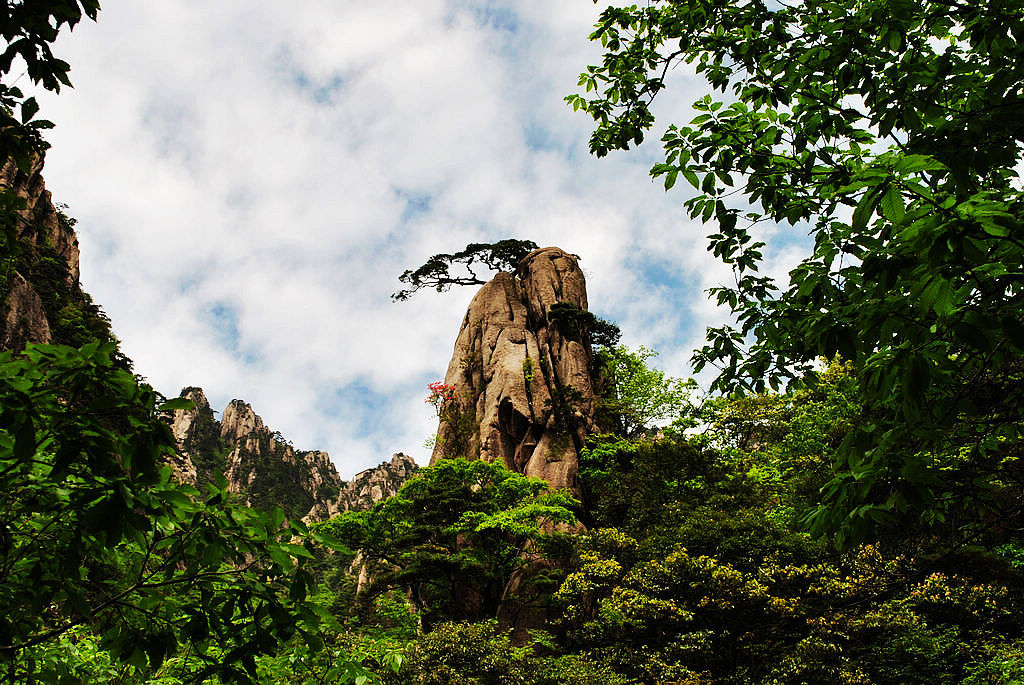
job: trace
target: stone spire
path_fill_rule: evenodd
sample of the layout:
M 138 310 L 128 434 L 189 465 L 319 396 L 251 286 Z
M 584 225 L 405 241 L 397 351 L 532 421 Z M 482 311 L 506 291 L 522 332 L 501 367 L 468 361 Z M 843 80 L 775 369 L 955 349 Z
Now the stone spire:
M 587 298 L 585 280 L 576 257 L 554 246 L 530 252 L 520 263 L 516 274 L 500 272 L 475 295 L 466 313 L 444 381 L 455 388 L 456 402 L 443 409 L 431 464 L 441 458 L 457 456 L 503 462 L 510 469 L 548 481 L 554 488 L 565 488 L 579 496 L 578 457 L 587 435 L 595 431 L 593 362 L 586 329 Z

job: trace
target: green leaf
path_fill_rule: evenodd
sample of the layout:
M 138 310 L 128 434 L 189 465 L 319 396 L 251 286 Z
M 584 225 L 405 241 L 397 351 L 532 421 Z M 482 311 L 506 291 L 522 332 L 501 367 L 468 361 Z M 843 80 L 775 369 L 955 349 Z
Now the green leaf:
M 990 221 L 981 221 L 980 223 L 984 232 L 995 237 L 1008 237 L 1011 233 L 1010 228 L 996 224 Z
M 907 155 L 898 159 L 893 167 L 895 171 L 901 173 L 911 173 L 928 170 L 939 170 L 947 168 L 942 163 L 937 161 L 933 157 L 924 155 Z
M 678 174 L 678 169 L 672 169 L 666 173 L 664 183 L 664 188 L 666 191 L 671 189 L 675 185 Z
M 876 200 L 878 187 L 871 187 L 863 194 L 854 211 L 852 219 L 852 228 L 854 232 L 859 232 L 864 231 L 874 211 L 876 204 Z
M 21 421 L 16 427 L 14 433 L 15 440 L 13 457 L 20 461 L 25 461 L 32 457 L 36 450 L 36 436 L 31 415 L 25 415 L 21 417 Z
M 175 398 L 166 401 L 157 407 L 158 411 L 168 411 L 183 410 L 187 411 L 195 409 L 195 404 L 193 401 L 186 398 Z
M 931 385 L 931 366 L 928 361 L 924 356 L 919 354 L 913 357 L 907 371 L 906 378 L 906 393 L 913 401 L 918 402 L 923 400 L 923 396 L 927 392 Z
M 302 544 L 286 543 L 282 543 L 281 548 L 293 556 L 300 557 L 310 558 L 310 559 L 314 558 L 313 554 Z
M 713 192 L 715 188 L 715 178 L 716 178 L 714 173 L 709 172 L 705 174 L 705 176 L 701 185 L 701 190 L 705 193 L 709 194 Z
M 932 278 L 922 292 L 920 302 L 922 308 L 926 310 L 930 309 L 940 316 L 948 315 L 953 309 L 953 292 L 951 284 L 943 278 L 937 276 Z
M 23 124 L 28 123 L 35 115 L 39 111 L 39 106 L 34 97 L 30 97 L 22 102 L 21 107 L 21 120 Z
M 338 539 L 338 538 L 323 530 L 316 530 L 313 534 L 313 538 L 318 542 L 335 551 L 346 552 L 350 552 L 351 548 Z
M 890 185 L 882 197 L 880 203 L 881 210 L 884 217 L 893 223 L 897 223 L 901 222 L 905 214 L 905 209 L 902 195 L 898 189 L 894 186 Z
M 1024 326 L 1018 319 L 1013 316 L 1006 316 L 1001 321 L 1001 326 L 1005 335 L 1012 345 L 1019 350 L 1024 350 Z

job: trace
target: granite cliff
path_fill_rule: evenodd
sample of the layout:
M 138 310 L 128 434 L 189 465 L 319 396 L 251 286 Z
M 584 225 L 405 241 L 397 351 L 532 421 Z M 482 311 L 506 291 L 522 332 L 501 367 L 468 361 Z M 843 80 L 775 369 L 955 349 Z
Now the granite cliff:
M 53 202 L 42 178 L 43 159 L 40 155 L 32 161 L 27 170 L 20 169 L 11 158 L 0 164 L 0 193 L 3 204 L 14 209 L 12 225 L 4 225 L 0 246 L 0 349 L 20 349 L 26 342 L 80 345 L 91 340 L 112 340 L 108 319 L 79 285 L 79 248 L 73 220 L 66 216 Z
M 227 479 L 229 492 L 238 494 L 247 505 L 264 509 L 276 505 L 282 506 L 288 516 L 311 521 L 326 520 L 342 511 L 367 509 L 375 503 L 394 494 L 418 468 L 411 458 L 402 454 L 395 454 L 390 461 L 357 474 L 350 483 L 342 480 L 326 452 L 317 450 L 299 451 L 279 433 L 269 429 L 248 403 L 235 399 L 228 404 L 218 421 L 202 389 L 191 387 L 183 390 L 180 396 L 192 400 L 195 409 L 174 411 L 170 426 L 180 449 L 181 459 L 175 466 L 179 479 L 196 484 L 213 481 L 219 473 Z
M 564 488 L 579 496 L 578 457 L 587 435 L 596 430 L 593 368 L 588 327 L 594 318 L 588 314 L 585 278 L 574 256 L 554 246 L 533 251 L 520 261 L 516 273 L 500 272 L 476 293 L 464 318 L 444 380 L 453 393 L 453 400 L 441 408 L 439 428 L 431 462 L 454 456 L 502 462 L 512 470 L 546 480 L 555 488 Z
M 382 463 L 376 467 L 362 471 L 355 475 L 351 481 L 342 484 L 336 508 L 340 511 L 360 511 L 369 509 L 376 503 L 395 495 L 403 484 L 418 471 L 419 467 L 411 457 L 402 453 L 395 453 L 390 460 Z

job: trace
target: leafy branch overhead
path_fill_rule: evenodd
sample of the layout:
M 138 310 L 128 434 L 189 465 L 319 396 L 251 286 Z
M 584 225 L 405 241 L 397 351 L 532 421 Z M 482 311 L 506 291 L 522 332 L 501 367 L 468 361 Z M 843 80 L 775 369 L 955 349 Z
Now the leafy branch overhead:
M 45 674 L 45 666 L 34 663 L 34 654 L 79 629 L 92 631 L 109 658 L 140 670 L 155 670 L 177 652 L 187 652 L 205 677 L 217 674 L 243 682 L 255 678 L 254 657 L 296 634 L 314 635 L 320 621 L 306 600 L 313 579 L 304 566 L 312 557 L 305 543 L 306 528 L 300 521 L 285 522 L 282 509 L 263 513 L 230 504 L 224 478 L 205 493 L 174 481 L 165 462 L 176 450 L 173 436 L 161 413 L 193 405 L 181 398 L 157 404 L 158 394 L 116 363 L 114 343 L 91 342 L 77 349 L 59 345 L 27 345 L 19 355 L 0 351 L 0 493 L 0 606 L 0 661 L 10 682 L 73 682 Z
M 826 504 L 814 519 L 817 530 L 832 530 L 849 539 L 863 539 L 876 522 L 933 509 L 952 498 L 985 499 L 970 482 L 954 482 L 936 464 L 933 453 L 963 450 L 978 476 L 998 480 L 998 471 L 1024 448 L 1024 244 L 1019 237 L 1024 205 L 1019 173 L 1024 132 L 1024 17 L 1019 2 L 976 3 L 957 0 L 753 2 L 699 0 L 605 8 L 591 38 L 605 46 L 603 62 L 580 75 L 582 92 L 566 99 L 596 121 L 590 150 L 600 156 L 641 143 L 655 122 L 650 103 L 667 85 L 667 74 L 677 65 L 690 64 L 712 92 L 695 103 L 688 122 L 668 126 L 663 138 L 664 159 L 650 170 L 669 189 L 683 178 L 695 191 L 685 204 L 690 216 L 714 225 L 707 250 L 734 270 L 735 284 L 711 289 L 713 299 L 732 310 L 734 324 L 708 329 L 707 344 L 694 355 L 696 371 L 707 366 L 720 370 L 714 388 L 726 392 L 760 392 L 812 374 L 816 358 L 841 356 L 854 362 L 867 417 L 840 448 L 835 481 L 825 486 Z M 760 224 L 787 224 L 807 252 L 782 284 L 761 273 L 766 255 Z M 1013 510 L 995 510 L 994 516 L 1013 516 Z
M 33 119 L 39 108 L 34 97 L 25 98 L 23 93 L 9 82 L 10 71 L 17 65 L 23 65 L 30 80 L 53 92 L 59 92 L 62 85 L 71 87 L 69 76 L 70 65 L 53 54 L 51 46 L 64 26 L 73 29 L 85 16 L 95 21 L 100 7 L 98 0 L 65 0 L 46 2 L 34 2 L 30 0 L 8 0 L 0 9 L 0 34 L 5 42 L 0 55 L 0 158 L 14 158 L 22 169 L 27 168 L 29 151 L 42 151 L 46 146 L 40 135 L 40 130 L 52 127 L 52 122 Z M 20 109 L 20 115 L 15 118 L 14 109 Z
M 392 299 L 396 301 L 405 301 L 422 288 L 432 288 L 439 292 L 444 292 L 454 285 L 484 285 L 487 281 L 478 276 L 473 265 L 481 265 L 492 271 L 516 271 L 521 260 L 532 251 L 538 248 L 537 244 L 528 240 L 506 239 L 493 243 L 473 243 L 468 245 L 461 251 L 451 254 L 443 253 L 432 256 L 426 263 L 414 270 L 406 270 L 398 279 L 411 287 L 393 293 Z M 460 264 L 465 273 L 453 273 L 451 269 Z

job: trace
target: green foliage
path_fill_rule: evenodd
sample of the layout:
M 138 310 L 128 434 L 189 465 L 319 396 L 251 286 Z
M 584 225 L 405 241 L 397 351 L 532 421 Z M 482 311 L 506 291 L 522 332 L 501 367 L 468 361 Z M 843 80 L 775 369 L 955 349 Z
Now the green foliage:
M 762 515 L 742 525 L 719 509 L 718 522 L 703 523 L 703 537 L 688 525 L 643 542 L 614 529 L 597 529 L 578 541 L 578 562 L 555 596 L 563 605 L 568 648 L 639 682 L 805 682 L 960 683 L 982 647 L 1005 655 L 1004 645 L 1015 639 L 1024 619 L 1019 607 L 1020 577 L 1012 587 L 939 572 L 914 580 L 919 561 L 888 554 L 870 546 L 838 558 L 806 540 L 791 537 L 785 544 L 777 526 Z M 736 544 L 739 532 L 746 528 L 753 544 Z M 704 512 L 693 511 L 691 522 Z
M 365 685 L 375 685 L 383 681 L 378 674 L 394 674 L 400 669 L 405 659 L 398 645 L 386 640 L 377 639 L 347 631 L 332 633 L 324 642 L 324 646 L 313 649 L 300 640 L 276 656 L 263 658 L 258 663 L 259 683 L 292 683 L 299 685 L 310 683 L 331 683 Z
M 746 472 L 747 477 L 764 485 L 762 493 L 767 499 L 786 503 L 776 509 L 775 515 L 783 516 L 793 525 L 817 506 L 821 488 L 832 478 L 833 455 L 856 425 L 866 419 L 859 401 L 858 386 L 850 364 L 833 362 L 819 373 L 814 382 L 781 395 L 765 393 L 733 399 L 713 398 L 706 401 L 697 414 L 704 431 L 694 438 L 698 443 L 718 451 Z
M 1011 566 L 1016 569 L 1024 569 L 1024 545 L 1010 542 L 1001 545 L 995 548 L 994 552 L 1007 559 Z
M 528 644 L 518 645 L 513 642 L 508 632 L 500 629 L 495 620 L 476 623 L 443 623 L 411 647 L 408 660 L 400 672 L 398 682 L 422 685 L 447 685 L 451 683 L 465 683 L 469 685 L 616 685 L 629 682 L 609 669 L 574 655 L 538 655 L 546 640 L 536 638 Z
M 680 419 L 690 406 L 689 394 L 696 386 L 695 382 L 667 377 L 663 371 L 649 367 L 647 362 L 658 354 L 642 346 L 634 352 L 623 346 L 604 348 L 599 355 L 600 383 L 602 390 L 598 405 L 602 425 L 607 425 L 625 437 L 637 437 L 652 430 L 654 424 Z
M 1020 475 L 1005 462 L 1017 459 L 1021 444 L 1024 246 L 1015 235 L 1024 215 L 1020 182 L 1024 16 L 1015 2 L 977 3 L 940 1 L 869 3 L 808 1 L 795 4 L 698 0 L 686 3 L 662 1 L 604 10 L 592 36 L 607 49 L 602 64 L 590 67 L 579 79 L 588 96 L 569 95 L 570 104 L 596 119 L 590 149 L 599 156 L 640 143 L 655 120 L 649 103 L 666 85 L 666 73 L 678 63 L 691 64 L 719 96 L 708 95 L 694 104 L 697 115 L 688 125 L 669 127 L 662 140 L 666 157 L 651 170 L 669 189 L 682 177 L 698 191 L 685 204 L 691 216 L 716 225 L 708 250 L 735 270 L 736 286 L 713 289 L 713 297 L 732 310 L 737 324 L 708 330 L 708 344 L 695 354 L 696 367 L 718 366 L 715 389 L 763 391 L 809 372 L 816 357 L 841 355 L 854 363 L 869 421 L 856 426 L 836 453 L 836 476 L 826 489 L 827 504 L 815 518 L 816 530 L 838 531 L 840 541 L 865 539 L 877 521 L 928 510 L 952 496 L 988 508 L 995 517 L 1013 515 L 990 496 L 1008 481 L 1019 487 Z M 813 247 L 781 287 L 759 273 L 765 245 L 756 238 L 758 222 L 786 223 L 813 237 Z M 916 455 L 962 452 L 967 468 L 945 473 L 942 462 Z
M 836 363 L 821 371 L 817 383 L 780 395 L 764 394 L 706 403 L 697 414 L 703 432 L 689 438 L 674 432 L 656 441 L 597 436 L 581 457 L 581 473 L 592 530 L 576 539 L 577 558 L 555 598 L 563 604 L 563 648 L 639 682 L 806 683 L 955 683 L 1002 677 L 1020 667 L 1012 657 L 1023 622 L 1024 578 L 1012 566 L 1019 542 L 1009 530 L 984 541 L 1005 540 L 996 553 L 957 547 L 954 534 L 930 537 L 924 524 L 903 521 L 885 526 L 885 543 L 839 553 L 799 532 L 799 516 L 813 506 L 818 488 L 830 478 L 831 453 L 863 417 L 852 367 Z
M 522 368 L 525 386 L 529 392 L 534 382 L 534 370 L 533 360 L 528 356 L 523 359 Z
M 114 339 L 107 316 L 102 311 L 72 278 L 66 261 L 48 245 L 43 245 L 38 250 L 24 251 L 14 267 L 21 272 L 39 295 L 51 329 L 52 340 L 57 343 L 77 347 L 93 341 L 107 342 Z
M 439 625 L 415 645 L 403 671 L 404 681 L 425 685 L 444 685 L 457 682 L 469 685 L 526 685 L 533 682 L 528 658 L 532 650 L 528 647 L 517 647 L 512 644 L 509 635 L 498 628 L 496 620 L 479 623 L 446 623 Z
M 612 348 L 617 345 L 621 337 L 621 331 L 617 325 L 599 317 L 568 302 L 557 302 L 551 305 L 547 313 L 548 321 L 556 326 L 560 333 L 566 338 L 578 341 L 586 340 L 589 344 L 601 348 Z
M 109 653 L 100 648 L 98 639 L 85 627 L 79 626 L 70 629 L 58 638 L 26 649 L 24 655 L 25 661 L 31 662 L 32 668 L 23 670 L 25 674 L 33 672 L 40 682 L 53 683 L 75 683 L 116 682 L 136 673 L 137 669 L 129 665 L 116 664 Z
M 516 272 L 520 261 L 530 252 L 538 247 L 534 242 L 526 240 L 507 239 L 492 243 L 471 243 L 462 250 L 451 254 L 443 253 L 432 256 L 426 263 L 414 270 L 406 270 L 398 279 L 411 287 L 392 294 L 392 299 L 396 301 L 405 301 L 419 290 L 428 287 L 444 293 L 453 285 L 484 285 L 486 281 L 477 276 L 473 268 L 474 264 L 483 264 L 488 270 Z M 467 275 L 452 275 L 451 270 L 455 264 L 461 264 Z
M 676 514 L 668 506 L 686 497 L 701 499 L 708 495 L 708 485 L 721 476 L 722 466 L 714 452 L 700 450 L 684 440 L 629 440 L 610 435 L 593 436 L 580 456 L 580 472 L 590 525 L 620 528 L 635 535 L 665 522 L 666 514 Z
M 174 452 L 173 436 L 160 416 L 156 393 L 114 362 L 114 344 L 91 343 L 78 349 L 53 345 L 28 345 L 21 356 L 0 353 L 0 603 L 6 608 L 0 620 L 0 667 L 12 681 L 43 677 L 43 669 L 60 667 L 61 656 L 48 661 L 39 654 L 59 654 L 61 637 L 77 629 L 93 631 L 99 638 L 98 649 L 126 668 L 152 671 L 185 645 L 196 658 L 201 672 L 245 680 L 255 675 L 253 656 L 274 650 L 279 641 L 300 632 L 312 637 L 319 618 L 305 601 L 312 579 L 303 567 L 311 552 L 293 539 L 306 533 L 300 522 L 284 525 L 280 509 L 264 514 L 223 504 L 225 482 L 202 497 L 194 489 L 174 483 L 162 459 Z
M 1018 685 L 1024 682 L 1024 639 L 987 648 L 983 652 L 968 669 L 969 676 L 963 681 L 963 685 Z
M 816 489 L 830 478 L 831 453 L 864 417 L 852 366 L 834 362 L 821 370 L 816 383 L 786 392 L 711 401 L 695 411 L 689 427 L 703 429 L 690 437 L 673 427 L 657 438 L 595 437 L 580 458 L 588 530 L 545 538 L 552 528 L 531 501 L 545 486 L 483 462 L 442 461 L 395 497 L 363 514 L 345 514 L 317 528 L 321 541 L 343 551 L 361 546 L 371 580 L 349 625 L 371 652 L 404 643 L 405 662 L 395 674 L 370 657 L 358 662 L 387 683 L 659 683 L 900 683 L 1012 682 L 1020 676 L 1019 635 L 1024 626 L 1024 578 L 1013 563 L 1021 540 L 1009 529 L 978 539 L 998 550 L 958 547 L 951 536 L 921 534 L 928 528 L 910 523 L 886 526 L 884 542 L 840 552 L 798 530 L 799 514 L 811 507 Z M 552 634 L 511 632 L 493 620 L 518 569 L 545 569 L 532 558 L 541 553 L 558 564 L 529 589 L 530 602 L 547 607 Z
M 85 16 L 95 21 L 99 8 L 99 0 L 58 0 L 42 3 L 29 0 L 9 0 L 0 12 L 0 32 L 5 42 L 4 50 L 0 57 L 0 159 L 14 159 L 22 171 L 27 170 L 33 154 L 46 148 L 39 131 L 52 127 L 52 122 L 34 119 L 39 107 L 34 97 L 25 98 L 22 92 L 8 81 L 14 64 L 24 64 L 30 81 L 58 93 L 62 85 L 72 86 L 68 76 L 70 65 L 52 54 L 51 46 L 64 26 L 73 29 Z
M 510 471 L 500 464 L 447 458 L 426 469 L 404 485 L 396 495 L 364 512 L 347 512 L 317 527 L 318 531 L 350 549 L 359 549 L 374 579 L 360 597 L 364 604 L 392 590 L 407 591 L 426 627 L 445 618 L 485 618 L 495 616 L 499 603 L 509 595 L 510 585 L 517 572 L 558 554 L 565 536 L 554 531 L 554 525 L 576 522 L 572 510 L 578 503 L 566 494 L 549 492 L 546 483 Z M 519 592 L 528 593 L 537 589 L 526 582 Z M 537 573 L 533 584 L 545 582 L 545 573 Z
M 70 68 L 68 64 L 56 58 L 50 50 L 50 45 L 56 38 L 63 26 L 73 29 L 84 15 L 95 20 L 100 7 L 98 0 L 64 0 L 41 5 L 31 2 L 14 0 L 6 3 L 2 15 L 2 34 L 7 46 L 0 60 L 0 76 L 7 76 L 16 56 L 24 61 L 30 79 L 47 89 L 59 92 L 61 85 L 71 86 L 67 74 Z

